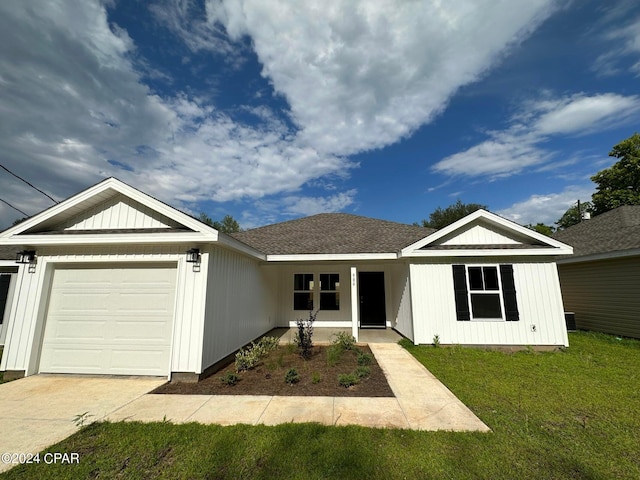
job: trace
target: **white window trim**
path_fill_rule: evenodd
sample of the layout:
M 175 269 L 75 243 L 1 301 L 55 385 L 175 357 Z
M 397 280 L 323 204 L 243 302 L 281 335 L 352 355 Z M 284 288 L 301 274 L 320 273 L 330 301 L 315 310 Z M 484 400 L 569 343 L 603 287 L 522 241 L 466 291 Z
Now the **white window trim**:
M 299 290 L 293 289 L 294 298 L 296 293 L 312 293 L 313 297 L 313 306 L 312 310 L 318 310 L 320 306 L 321 293 L 338 293 L 340 299 L 339 308 L 336 310 L 324 310 L 328 312 L 338 312 L 342 311 L 343 305 L 341 292 L 343 283 L 341 278 L 342 274 L 338 271 L 312 271 L 308 270 L 302 271 L 303 270 L 293 272 L 294 286 L 295 288 L 295 276 L 300 275 L 311 274 L 312 276 L 313 288 L 309 290 Z M 321 290 L 320 281 L 320 274 L 333 274 L 338 275 L 338 282 L 339 288 L 335 290 Z M 297 310 L 293 308 L 294 312 L 304 311 L 302 310 Z M 295 302 L 292 297 L 293 304 L 292 307 L 295 307 Z
M 499 322 L 506 321 L 504 306 L 502 282 L 500 268 L 499 264 L 466 264 L 465 268 L 467 287 L 467 297 L 470 317 L 470 321 L 483 322 Z M 497 292 L 499 296 L 501 317 L 489 318 L 483 318 L 481 317 L 477 318 L 473 316 L 473 309 L 471 299 L 471 294 L 496 294 Z M 496 269 L 498 281 L 498 290 L 472 290 L 470 286 L 469 267 L 495 267 Z

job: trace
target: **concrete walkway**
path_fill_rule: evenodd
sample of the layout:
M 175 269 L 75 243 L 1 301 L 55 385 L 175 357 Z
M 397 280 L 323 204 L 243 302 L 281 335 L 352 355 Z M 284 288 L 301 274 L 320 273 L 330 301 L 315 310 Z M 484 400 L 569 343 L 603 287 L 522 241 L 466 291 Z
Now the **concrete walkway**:
M 45 448 L 62 440 L 78 430 L 73 418 L 88 411 L 87 423 L 103 419 L 109 414 L 123 405 L 131 402 L 164 383 L 165 379 L 154 377 L 126 378 L 47 375 L 36 375 L 0 385 L 0 453 L 37 453 Z M 0 461 L 0 472 L 7 470 L 14 465 Z
M 482 422 L 406 350 L 394 343 L 370 343 L 369 345 L 395 394 L 396 398 L 253 396 L 175 395 L 145 395 L 127 404 L 108 415 L 106 419 L 112 421 L 128 420 L 149 422 L 167 420 L 177 423 L 189 422 L 212 423 L 224 425 L 239 424 L 258 424 L 273 425 L 290 422 L 316 422 L 328 425 L 360 425 L 370 427 L 388 427 L 421 430 L 489 431 L 488 427 Z

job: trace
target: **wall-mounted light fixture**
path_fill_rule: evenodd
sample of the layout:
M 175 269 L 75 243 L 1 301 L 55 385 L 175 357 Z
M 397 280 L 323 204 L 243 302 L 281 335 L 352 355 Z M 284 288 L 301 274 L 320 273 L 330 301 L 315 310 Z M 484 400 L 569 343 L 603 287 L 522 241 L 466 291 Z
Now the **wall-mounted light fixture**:
M 192 248 L 186 252 L 186 260 L 188 263 L 192 263 L 199 264 L 201 259 L 200 250 L 196 248 Z
M 33 250 L 25 250 L 18 252 L 16 255 L 16 263 L 23 264 L 32 264 L 36 262 L 36 252 Z

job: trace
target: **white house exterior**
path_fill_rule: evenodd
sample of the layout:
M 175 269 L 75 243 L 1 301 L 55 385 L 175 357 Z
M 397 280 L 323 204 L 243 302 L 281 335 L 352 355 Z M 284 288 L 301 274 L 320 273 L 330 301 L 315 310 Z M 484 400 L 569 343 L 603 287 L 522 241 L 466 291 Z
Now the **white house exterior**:
M 292 325 L 297 318 L 307 317 L 309 309 L 320 309 L 315 327 L 349 327 L 357 338 L 360 328 L 394 328 L 415 343 L 431 343 L 437 334 L 442 344 L 555 347 L 568 345 L 555 257 L 572 253 L 570 247 L 485 211 L 478 211 L 439 231 L 345 214 L 323 214 L 264 227 L 228 236 L 117 180 L 110 178 L 0 234 L 0 272 L 10 274 L 1 333 L 4 338 L 4 352 L 0 368 L 7 378 L 43 373 L 67 373 L 165 376 L 174 380 L 198 380 L 232 352 L 275 327 Z M 23 252 L 23 264 L 12 260 L 18 252 Z

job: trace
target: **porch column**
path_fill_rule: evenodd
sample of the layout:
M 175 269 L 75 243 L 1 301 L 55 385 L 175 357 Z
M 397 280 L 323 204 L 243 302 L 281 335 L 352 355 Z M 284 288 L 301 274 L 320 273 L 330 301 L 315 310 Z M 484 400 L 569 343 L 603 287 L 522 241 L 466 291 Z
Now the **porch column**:
M 358 336 L 359 300 L 358 291 L 357 272 L 357 268 L 353 265 L 350 270 L 351 278 L 351 310 L 352 330 L 352 334 L 354 338 L 358 341 Z

